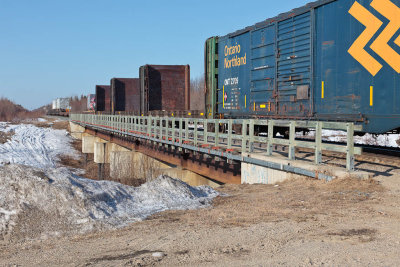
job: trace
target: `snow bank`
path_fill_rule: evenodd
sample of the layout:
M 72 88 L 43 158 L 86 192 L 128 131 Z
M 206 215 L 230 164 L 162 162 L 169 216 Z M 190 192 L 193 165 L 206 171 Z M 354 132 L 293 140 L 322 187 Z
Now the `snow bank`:
M 56 130 L 49 128 L 36 127 L 36 126 L 27 124 L 11 125 L 4 123 L 0 123 L 0 131 L 7 132 L 15 132 L 11 140 L 4 144 L 0 145 L 0 166 L 6 163 L 17 164 L 21 164 L 41 168 L 57 167 L 57 156 L 61 154 L 68 155 L 74 157 L 78 156 L 76 152 L 71 145 L 71 138 L 66 130 Z
M 181 181 L 164 176 L 158 178 L 139 187 L 132 187 L 109 181 L 96 181 L 82 178 L 75 175 L 66 168 L 52 169 L 42 171 L 35 168 L 19 165 L 8 165 L 0 168 L 0 235 L 0 239 L 41 238 L 68 233 L 80 233 L 102 228 L 111 228 L 124 226 L 129 223 L 145 219 L 150 215 L 161 211 L 173 209 L 193 209 L 205 207 L 211 204 L 211 200 L 219 194 L 208 186 L 192 187 Z

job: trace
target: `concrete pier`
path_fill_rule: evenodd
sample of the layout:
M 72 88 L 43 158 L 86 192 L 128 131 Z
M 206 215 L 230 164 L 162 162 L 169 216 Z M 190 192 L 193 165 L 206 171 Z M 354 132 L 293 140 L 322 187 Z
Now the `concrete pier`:
M 82 140 L 82 137 L 85 132 L 85 128 L 77 124 L 70 122 L 69 123 L 69 128 L 71 136 L 75 139 Z
M 152 158 L 145 155 L 140 152 L 114 151 L 110 153 L 110 177 L 117 179 L 130 178 L 145 179 L 149 177 L 153 177 L 157 176 L 161 174 L 159 170 L 171 168 L 170 166 Z
M 85 134 L 83 134 L 82 137 L 82 153 L 89 154 L 93 154 L 94 152 L 94 146 L 96 139 L 96 137 Z
M 192 186 L 207 185 L 214 187 L 220 186 L 219 184 L 203 176 L 197 174 L 188 170 L 185 170 L 177 166 L 171 166 L 138 152 L 127 151 L 123 152 L 113 151 L 115 152 L 110 152 L 110 177 L 117 180 L 122 180 L 127 178 L 132 179 L 141 179 L 154 178 L 160 175 L 167 175 L 173 178 L 181 180 Z
M 317 165 L 311 162 L 296 160 L 290 160 L 277 154 L 269 157 L 259 153 L 252 153 L 248 154 L 245 154 L 245 156 L 256 159 L 264 160 L 281 166 L 281 170 L 274 169 L 243 162 L 241 164 L 241 180 L 242 184 L 274 184 L 291 179 L 306 177 L 304 176 L 284 171 L 282 166 L 288 166 L 297 167 L 309 171 L 321 174 L 325 174 L 331 176 L 335 179 L 340 178 L 351 178 L 366 179 L 371 178 L 371 173 L 361 171 L 353 172 L 348 172 L 344 168 L 329 166 Z
M 102 163 L 102 164 L 106 163 L 106 158 L 107 154 L 106 153 L 106 149 L 107 143 L 105 142 L 95 142 L 94 145 L 94 162 L 97 163 Z
M 105 163 L 111 163 L 111 154 L 114 152 L 131 152 L 131 150 L 116 144 L 111 142 L 108 142 L 106 146 L 106 151 L 105 149 L 106 157 Z

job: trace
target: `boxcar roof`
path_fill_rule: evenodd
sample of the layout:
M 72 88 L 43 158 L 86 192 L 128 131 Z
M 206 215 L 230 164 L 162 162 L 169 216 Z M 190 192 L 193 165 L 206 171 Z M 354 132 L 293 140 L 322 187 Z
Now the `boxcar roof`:
M 243 29 L 233 32 L 221 37 L 234 37 L 253 30 L 263 28 L 275 22 L 283 21 L 283 20 L 302 14 L 307 12 L 314 8 L 333 2 L 338 0 L 319 0 L 317 1 L 311 2 L 301 7 L 293 9 L 291 11 L 279 14 L 280 15 L 270 18 L 269 18 L 263 21 L 247 27 Z

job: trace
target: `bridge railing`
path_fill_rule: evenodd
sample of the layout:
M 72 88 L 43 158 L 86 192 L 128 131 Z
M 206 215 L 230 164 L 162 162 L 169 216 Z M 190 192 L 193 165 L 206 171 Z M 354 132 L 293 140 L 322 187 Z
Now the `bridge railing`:
M 335 122 L 303 121 L 269 120 L 245 119 L 215 119 L 137 116 L 78 114 L 70 114 L 70 120 L 81 125 L 123 136 L 149 140 L 157 143 L 161 146 L 173 146 L 180 150 L 185 149 L 235 160 L 242 160 L 247 153 L 264 153 L 272 156 L 274 146 L 280 145 L 288 148 L 288 158 L 294 161 L 296 148 L 312 149 L 315 154 L 315 164 L 322 164 L 322 151 L 332 151 L 346 154 L 346 166 L 349 171 L 354 171 L 354 156 L 363 153 L 360 147 L 354 147 L 354 131 L 362 131 L 362 126 L 351 123 Z M 345 131 L 347 136 L 346 144 L 331 144 L 322 142 L 322 134 L 324 129 Z M 315 138 L 310 140 L 296 138 L 296 131 L 305 129 L 314 131 Z M 277 129 L 285 131 L 285 139 L 276 135 Z

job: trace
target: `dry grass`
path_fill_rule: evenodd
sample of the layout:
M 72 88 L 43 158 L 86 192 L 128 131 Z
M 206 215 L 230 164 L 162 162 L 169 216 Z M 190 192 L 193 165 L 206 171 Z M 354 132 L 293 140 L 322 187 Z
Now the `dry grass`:
M 11 132 L 0 132 L 0 144 L 3 144 L 7 142 L 12 139 L 12 136 L 16 133 L 9 131 Z
M 87 159 L 86 162 L 83 155 L 81 155 L 78 160 L 74 158 L 66 155 L 63 155 L 59 157 L 59 163 L 64 166 L 77 169 L 83 169 L 84 171 L 83 177 L 94 180 L 98 180 L 98 165 L 93 161 L 93 157 L 92 153 L 87 155 Z M 103 179 L 108 180 L 110 180 L 109 173 L 109 164 L 105 164 L 105 171 Z
M 137 187 L 145 183 L 147 181 L 143 179 L 133 178 L 122 178 L 120 179 L 110 179 L 110 180 L 118 182 L 122 184 L 128 185 L 131 186 Z
M 67 166 L 73 168 L 80 168 L 84 167 L 83 164 L 83 160 L 81 159 L 76 159 L 72 157 L 65 155 L 61 155 L 59 158 L 59 163 L 64 166 Z
M 360 228 L 362 229 L 349 229 L 341 230 L 333 232 L 329 232 L 327 235 L 329 236 L 338 237 L 341 239 L 339 240 L 344 240 L 355 239 L 362 243 L 369 242 L 370 242 L 376 239 L 377 231 L 376 229 Z
M 77 159 L 75 159 L 69 156 L 65 155 L 62 155 L 58 158 L 60 159 L 59 162 L 60 164 L 68 167 L 77 168 L 82 168 L 84 165 L 83 155 L 82 155 Z M 82 142 L 78 140 L 74 140 L 72 143 L 73 148 L 79 152 L 82 151 Z
M 50 128 L 52 127 L 51 123 L 47 122 L 35 122 L 31 124 L 35 125 L 36 127 L 45 128 Z
M 66 130 L 68 130 L 69 122 L 67 121 L 56 121 L 58 122 L 54 122 L 52 126 L 53 129 Z
M 51 120 L 40 122 L 41 121 L 37 121 L 29 122 L 32 124 L 36 126 L 36 127 L 47 128 L 52 128 L 58 130 L 68 130 L 69 122 L 67 121 L 57 121 L 53 120 L 49 119 Z
M 266 185 L 229 185 L 221 186 L 218 190 L 229 194 L 231 196 L 217 197 L 213 204 L 214 208 L 203 211 L 168 212 L 153 216 L 152 219 L 158 219 L 170 221 L 181 221 L 187 223 L 192 223 L 217 224 L 223 227 L 240 226 L 247 226 L 264 222 L 281 222 L 289 220 L 298 222 L 313 221 L 317 220 L 321 216 L 327 216 L 337 218 L 342 216 L 346 216 L 345 210 L 350 208 L 355 210 L 353 214 L 357 217 L 357 212 L 369 212 L 370 204 L 377 200 L 374 194 L 384 191 L 383 187 L 374 180 L 341 179 L 327 183 L 310 179 L 299 179 L 279 184 L 278 186 Z

